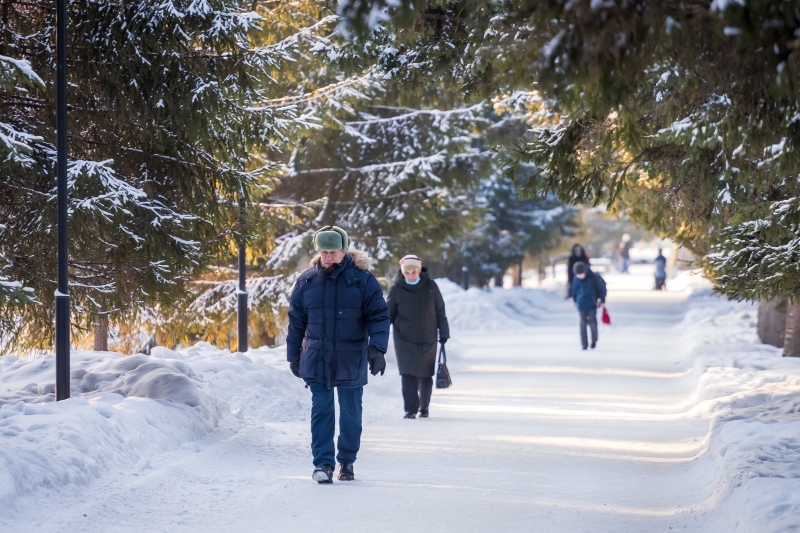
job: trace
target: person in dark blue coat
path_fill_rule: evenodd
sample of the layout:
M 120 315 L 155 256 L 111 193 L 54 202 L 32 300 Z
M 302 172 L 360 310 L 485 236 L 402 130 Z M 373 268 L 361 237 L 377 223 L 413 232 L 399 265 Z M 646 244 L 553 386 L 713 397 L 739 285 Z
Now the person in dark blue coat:
M 574 266 L 574 278 L 572 288 L 572 297 L 575 305 L 578 309 L 580 316 L 580 329 L 582 349 L 586 350 L 588 346 L 587 324 L 591 331 L 591 349 L 595 348 L 598 340 L 597 313 L 597 308 L 604 306 L 607 291 L 604 283 L 584 262 L 577 262 Z
M 287 341 L 287 359 L 294 375 L 305 380 L 312 393 L 311 431 L 312 435 L 312 450 L 315 469 L 312 478 L 320 483 L 331 483 L 336 459 L 340 464 L 338 480 L 354 480 L 353 464 L 360 447 L 363 386 L 367 384 L 367 367 L 373 375 L 384 374 L 386 364 L 384 356 L 387 349 L 389 333 L 389 312 L 380 286 L 370 271 L 371 261 L 366 253 L 348 250 L 348 238 L 343 229 L 329 225 L 314 234 L 314 247 L 319 253 L 312 261 L 312 266 L 298 277 L 291 295 Z M 338 454 L 334 457 L 335 408 L 334 403 L 334 387 L 338 395 L 340 432 L 337 444 Z
M 659 248 L 658 255 L 654 262 L 656 267 L 655 272 L 655 290 L 662 290 L 664 287 L 666 279 L 666 259 L 663 254 L 663 250 Z

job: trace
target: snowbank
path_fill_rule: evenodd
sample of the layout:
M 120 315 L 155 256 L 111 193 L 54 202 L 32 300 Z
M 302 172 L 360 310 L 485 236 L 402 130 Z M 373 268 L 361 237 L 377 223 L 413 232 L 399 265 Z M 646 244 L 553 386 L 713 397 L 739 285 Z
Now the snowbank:
M 310 394 L 304 387 L 304 383 L 292 375 L 288 368 L 285 346 L 272 349 L 262 348 L 251 350 L 244 354 L 220 350 L 205 342 L 200 343 L 179 352 L 161 348 L 154 349 L 156 357 L 180 359 L 190 364 L 191 368 L 211 384 L 219 397 L 225 400 L 233 414 L 239 418 L 253 418 L 262 421 L 284 421 L 306 416 L 310 405 Z
M 553 292 L 542 289 L 524 289 L 520 287 L 509 289 L 496 288 L 490 289 L 471 288 L 465 291 L 457 284 L 445 278 L 435 279 L 444 299 L 450 328 L 454 330 L 474 331 L 497 331 L 510 330 L 519 331 L 547 316 L 561 299 Z
M 204 342 L 181 352 L 156 347 L 150 357 L 142 354 L 126 356 L 117 353 L 76 351 L 71 354 L 72 399 L 54 403 L 54 356 L 42 356 L 30 361 L 12 356 L 0 357 L 0 508 L 12 505 L 15 499 L 37 488 L 86 483 L 115 468 L 140 464 L 146 469 L 148 458 L 157 453 L 177 448 L 196 449 L 196 441 L 215 428 L 225 412 L 231 411 L 239 418 L 254 416 L 261 420 L 282 420 L 306 415 L 308 398 L 301 384 L 287 371 L 283 350 L 253 350 L 246 356 L 218 350 Z
M 664 412 L 680 416 L 710 419 L 709 431 L 694 459 L 694 474 L 712 479 L 713 495 L 704 502 L 682 512 L 705 514 L 702 531 L 779 532 L 800 527 L 800 437 L 800 359 L 783 357 L 780 349 L 761 344 L 755 332 L 757 308 L 749 303 L 738 303 L 707 295 L 692 300 L 683 321 L 673 328 L 680 335 L 685 359 L 690 365 L 686 376 L 695 381 L 693 392 L 678 404 L 667 407 Z

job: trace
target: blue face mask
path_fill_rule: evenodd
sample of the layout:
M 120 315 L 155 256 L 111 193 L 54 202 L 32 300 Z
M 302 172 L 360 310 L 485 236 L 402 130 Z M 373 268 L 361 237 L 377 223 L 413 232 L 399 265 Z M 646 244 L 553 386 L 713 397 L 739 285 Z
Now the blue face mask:
M 421 280 L 421 277 L 418 277 L 416 281 L 412 282 L 411 282 L 406 279 L 405 278 L 405 282 L 409 285 L 413 286 L 417 285 Z

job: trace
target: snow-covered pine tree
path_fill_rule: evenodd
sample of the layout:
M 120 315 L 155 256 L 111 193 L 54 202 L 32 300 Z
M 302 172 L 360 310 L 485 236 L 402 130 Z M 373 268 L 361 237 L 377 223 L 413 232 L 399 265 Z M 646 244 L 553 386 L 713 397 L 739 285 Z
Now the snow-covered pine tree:
M 0 248 L 0 328 L 4 333 L 13 331 L 24 314 L 29 313 L 39 303 L 33 294 L 35 290 L 33 287 L 25 287 L 20 281 L 12 279 L 5 271 L 9 263 Z M 32 150 L 31 144 L 40 141 L 38 137 L 24 131 L 19 123 L 14 123 L 3 119 L 0 123 L 0 156 L 9 165 L 24 167 L 32 163 L 32 159 L 28 155 Z M 0 86 L 4 92 L 25 92 L 36 86 L 43 87 L 45 83 L 32 69 L 28 61 L 0 55 Z M 12 207 L 3 202 L 0 206 L 0 212 L 10 210 Z M 0 234 L 5 230 L 5 226 L 0 223 Z
M 524 259 L 538 257 L 542 252 L 557 247 L 563 237 L 575 223 L 575 209 L 565 205 L 554 197 L 530 199 L 521 199 L 511 181 L 500 175 L 502 169 L 498 168 L 495 174 L 482 182 L 474 197 L 476 210 L 482 215 L 477 223 L 450 238 L 442 245 L 443 253 L 442 260 L 431 262 L 436 266 L 442 265 L 444 275 L 457 282 L 461 281 L 461 269 L 463 265 L 469 269 L 471 285 L 486 286 L 492 278 L 498 279 L 511 267 L 521 264 Z
M 592 0 L 483 2 L 479 0 L 437 0 L 401 5 L 383 0 L 349 0 L 340 4 L 354 33 L 372 29 L 377 22 L 398 36 L 399 61 L 422 66 L 432 83 L 458 86 L 479 97 L 535 90 L 542 100 L 541 122 L 533 127 L 536 138 L 520 144 L 512 153 L 511 169 L 519 162 L 535 163 L 541 172 L 531 178 L 523 190 L 530 195 L 551 191 L 568 202 L 608 202 L 641 224 L 704 254 L 714 244 L 707 264 L 720 292 L 736 298 L 799 297 L 800 277 L 794 227 L 800 192 L 800 127 L 797 88 L 800 84 L 800 57 L 796 32 L 800 32 L 800 19 L 795 2 L 682 1 L 598 2 Z
M 268 169 L 266 181 L 250 183 L 248 192 L 251 199 L 240 222 L 230 228 L 235 238 L 219 249 L 209 270 L 192 280 L 189 291 L 174 305 L 157 304 L 137 309 L 121 323 L 119 345 L 126 349 L 137 349 L 146 341 L 169 345 L 188 344 L 201 340 L 235 350 L 237 315 L 236 301 L 237 281 L 236 262 L 238 243 L 244 241 L 247 246 L 248 267 L 249 347 L 271 345 L 280 339 L 293 277 L 290 271 L 278 272 L 264 268 L 264 261 L 276 247 L 276 238 L 295 228 L 301 221 L 314 217 L 323 204 L 315 199 L 309 202 L 275 201 L 272 194 L 275 187 L 292 168 L 293 154 L 309 137 L 341 123 L 344 117 L 352 117 L 356 106 L 381 84 L 370 61 L 364 61 L 345 69 L 337 67 L 343 39 L 333 33 L 338 19 L 323 1 L 304 0 L 289 2 L 264 2 L 255 4 L 261 19 L 259 32 L 250 35 L 250 42 L 260 51 L 281 47 L 288 56 L 269 70 L 269 79 L 258 81 L 257 87 L 261 100 L 252 106 L 255 111 L 290 112 L 296 115 L 292 120 L 278 120 L 281 129 L 268 145 L 253 146 L 246 169 Z
M 406 253 L 436 252 L 444 239 L 460 231 L 473 215 L 467 192 L 477 184 L 488 166 L 490 154 L 480 142 L 479 127 L 488 123 L 486 106 L 479 104 L 473 106 L 438 109 L 447 95 L 408 91 L 403 94 L 390 88 L 374 95 L 371 102 L 358 108 L 356 114 L 342 121 L 340 128 L 328 128 L 306 138 L 293 155 L 288 174 L 269 201 L 280 203 L 305 203 L 320 199 L 320 208 L 313 217 L 301 217 L 286 235 L 279 238 L 277 247 L 267 261 L 267 266 L 276 270 L 295 269 L 308 257 L 314 228 L 322 224 L 337 224 L 349 232 L 356 247 L 368 251 L 378 262 L 378 272 L 387 272 L 389 264 Z
M 293 231 L 283 237 L 266 264 L 276 268 L 298 268 L 297 257 L 307 257 L 314 228 L 321 223 L 337 223 L 353 233 L 355 244 L 370 251 L 381 263 L 379 270 L 383 273 L 400 256 L 410 252 L 426 256 L 431 264 L 444 265 L 447 253 L 441 247 L 449 238 L 470 240 L 464 233 L 472 234 L 494 208 L 477 190 L 503 187 L 497 177 L 497 157 L 485 146 L 513 142 L 525 134 L 525 114 L 518 109 L 522 104 L 496 102 L 493 108 L 481 100 L 466 105 L 460 88 L 431 84 L 425 73 L 434 72 L 440 62 L 454 60 L 454 47 L 420 41 L 409 44 L 405 39 L 379 26 L 366 35 L 357 35 L 337 51 L 341 68 L 360 63 L 359 58 L 371 58 L 382 75 L 383 91 L 372 91 L 372 105 L 357 108 L 359 116 L 309 137 L 293 156 L 290 174 L 273 196 L 278 203 L 307 202 L 324 194 L 324 204 L 316 218 L 303 217 Z M 502 263 L 518 262 L 525 250 L 533 251 L 535 237 L 522 237 L 520 232 L 514 240 L 520 244 Z M 559 203 L 551 198 L 537 209 L 552 209 Z M 453 242 L 448 243 L 450 256 L 464 257 L 453 252 Z M 527 228 L 537 234 L 542 228 L 534 224 Z M 500 247 L 491 251 L 502 257 Z
M 307 6 L 291 2 L 283 19 L 273 20 L 252 11 L 254 3 L 222 1 L 100 3 L 77 0 L 69 3 L 69 111 L 70 275 L 73 316 L 78 336 L 99 316 L 116 316 L 155 302 L 167 307 L 186 295 L 187 284 L 241 232 L 237 199 L 270 184 L 271 161 L 252 162 L 251 153 L 268 153 L 288 140 L 291 128 L 304 129 L 314 124 L 318 98 L 292 98 L 278 76 L 283 66 L 314 55 L 307 51 L 326 46 L 331 19 L 299 16 L 290 33 L 269 31 Z M 0 303 L 5 313 L 20 302 L 29 303 L 4 337 L 5 346 L 49 347 L 52 334 L 55 267 L 55 105 L 52 3 L 34 2 L 5 2 L 0 19 L 0 91 L 0 165 L 4 178 L 0 183 L 0 248 L 5 286 L 23 293 L 3 293 Z

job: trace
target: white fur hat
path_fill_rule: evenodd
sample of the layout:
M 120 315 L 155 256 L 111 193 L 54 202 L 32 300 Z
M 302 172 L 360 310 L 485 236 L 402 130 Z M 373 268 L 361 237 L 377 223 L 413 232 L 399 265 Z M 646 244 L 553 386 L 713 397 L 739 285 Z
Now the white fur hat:
M 405 255 L 400 261 L 400 263 L 402 270 L 411 270 L 415 269 L 420 271 L 422 267 L 422 259 L 415 255 Z

